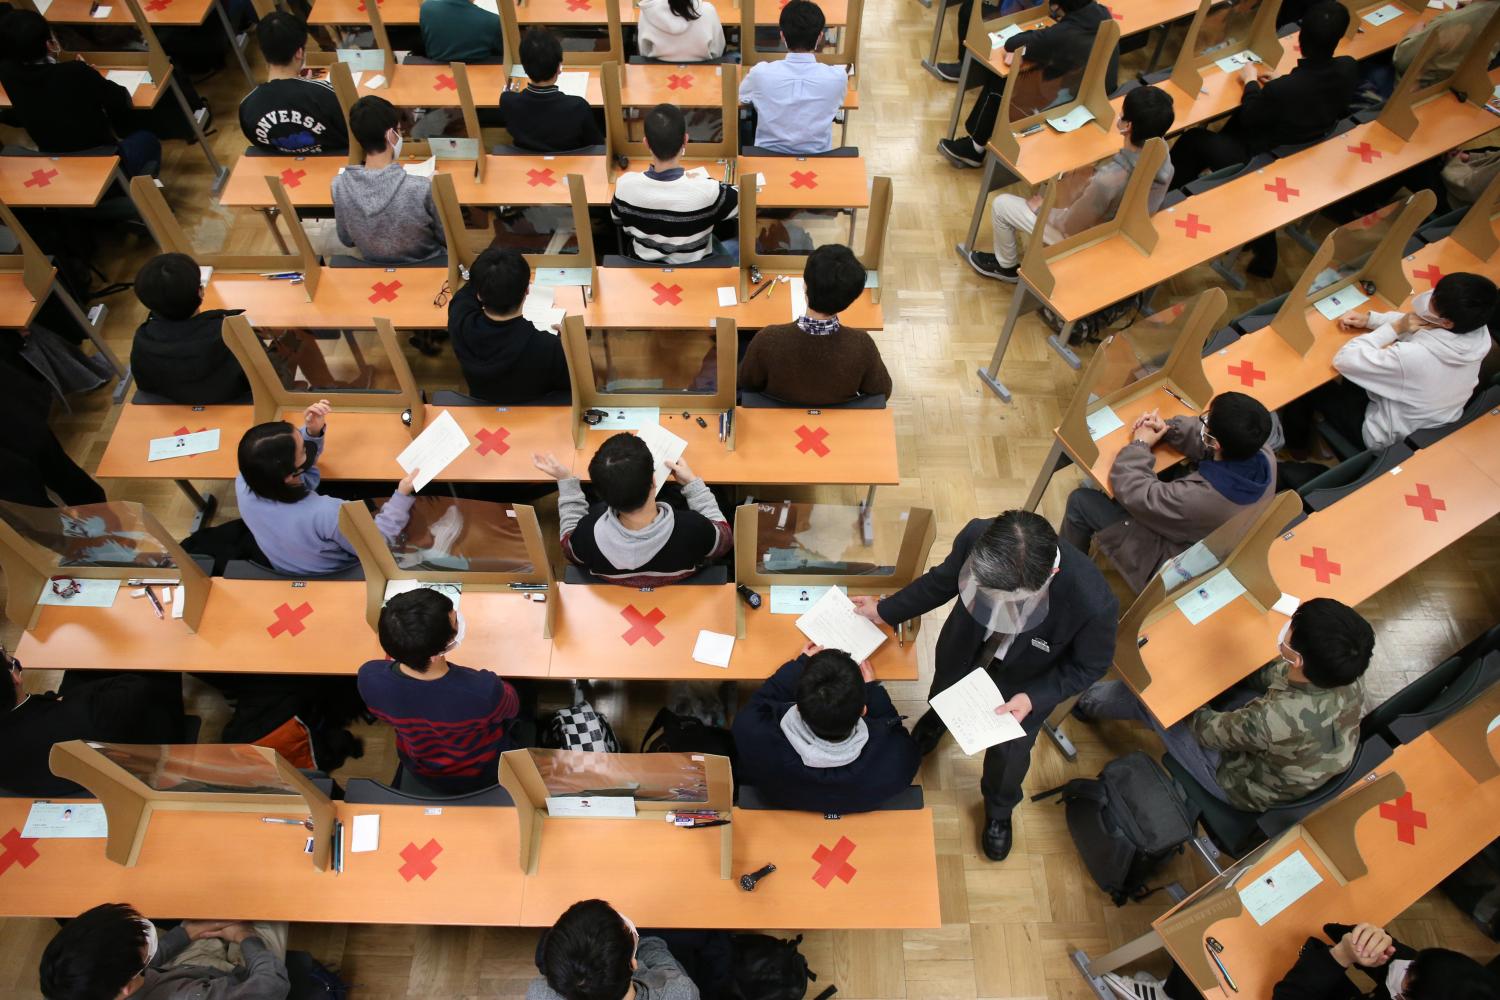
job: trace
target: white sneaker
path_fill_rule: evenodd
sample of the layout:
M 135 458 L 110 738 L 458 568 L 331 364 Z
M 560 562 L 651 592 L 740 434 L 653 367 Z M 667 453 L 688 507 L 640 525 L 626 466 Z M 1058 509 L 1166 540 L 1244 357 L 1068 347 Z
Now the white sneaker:
M 1122 1000 L 1171 1000 L 1164 988 L 1164 981 L 1156 978 L 1145 972 L 1137 972 L 1131 979 L 1114 973 L 1106 973 L 1101 977 L 1104 983 Z

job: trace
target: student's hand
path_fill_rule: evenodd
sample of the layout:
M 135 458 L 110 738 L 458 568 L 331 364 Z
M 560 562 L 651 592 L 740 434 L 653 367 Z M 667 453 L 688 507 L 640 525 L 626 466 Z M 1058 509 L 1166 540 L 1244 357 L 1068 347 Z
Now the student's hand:
M 1370 316 L 1369 311 L 1348 312 L 1339 318 L 1338 325 L 1341 329 L 1352 331 L 1365 330 L 1369 328 Z
M 1014 696 L 1006 702 L 994 709 L 996 715 L 1009 712 L 1019 724 L 1030 714 L 1033 706 L 1031 700 L 1028 695 L 1022 693 Z
M 1008 50 L 1004 51 L 1002 58 L 1003 65 L 1010 68 L 1014 63 L 1018 55 L 1024 53 L 1024 47 L 1017 50 Z
M 1028 196 L 1026 203 L 1028 208 L 1034 213 L 1038 211 L 1043 203 L 1044 197 L 1042 193 L 1038 192 Z
M 230 925 L 234 921 L 216 920 L 202 920 L 198 921 L 183 921 L 181 926 L 187 935 L 190 941 L 216 936 L 216 932 Z
M 1392 326 L 1398 335 L 1408 335 L 1428 327 L 1428 324 L 1413 312 L 1405 313 Z
M 1272 78 L 1271 72 L 1263 65 L 1256 63 L 1249 63 L 1241 67 L 1240 76 L 1242 84 L 1246 86 L 1252 83 L 1263 85 Z
M 416 491 L 414 484 L 415 479 L 419 476 L 420 471 L 419 467 L 414 467 L 399 483 L 397 487 L 397 492 L 403 495 L 413 495 Z
M 680 458 L 675 461 L 671 461 L 664 463 L 671 472 L 674 479 L 682 485 L 687 485 L 693 482 L 698 478 L 684 460 Z
M 877 624 L 885 624 L 877 609 L 880 598 L 868 595 L 858 595 L 850 598 L 857 613 L 871 621 Z
M 1380 965 L 1387 961 L 1394 952 L 1393 940 L 1383 928 L 1367 923 L 1361 923 L 1345 934 L 1331 950 L 1332 957 L 1346 968 L 1356 964 L 1368 967 Z
M 823 651 L 825 647 L 809 641 L 799 652 L 799 656 L 810 657 L 818 653 Z
M 877 678 L 869 660 L 865 659 L 858 664 L 862 678 L 865 683 L 873 683 Z
M 331 411 L 331 403 L 324 398 L 306 408 L 304 415 L 304 424 L 309 435 L 315 437 L 322 436 L 326 428 L 327 417 Z
M 238 943 L 250 937 L 257 937 L 258 933 L 251 923 L 245 922 L 233 922 L 224 925 L 206 936 L 219 938 L 226 941 Z
M 1138 420 L 1133 431 L 1133 440 L 1145 444 L 1149 448 L 1153 447 L 1158 443 L 1168 430 L 1168 426 L 1154 410 Z
M 571 471 L 558 460 L 552 453 L 549 452 L 545 454 L 533 453 L 533 464 L 541 472 L 559 481 L 571 477 Z

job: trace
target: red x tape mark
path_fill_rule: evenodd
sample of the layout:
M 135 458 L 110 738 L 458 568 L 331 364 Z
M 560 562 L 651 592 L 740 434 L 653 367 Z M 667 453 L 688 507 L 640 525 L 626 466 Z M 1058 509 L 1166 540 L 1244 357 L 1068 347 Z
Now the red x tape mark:
M 1426 829 L 1428 825 L 1426 814 L 1413 808 L 1413 793 L 1408 791 L 1392 802 L 1380 804 L 1379 811 L 1381 818 L 1393 821 L 1396 825 L 1396 836 L 1399 841 L 1411 845 L 1415 845 L 1415 830 L 1419 828 Z
M 650 289 L 654 294 L 654 302 L 659 305 L 666 304 L 676 306 L 681 304 L 681 298 L 682 286 L 674 284 L 668 287 L 659 281 L 652 285 Z
M 677 75 L 679 74 L 669 74 L 668 79 L 668 90 L 690 89 L 693 82 L 693 76 L 689 74 Z
M 1433 495 L 1428 484 L 1418 483 L 1415 487 L 1415 493 L 1411 495 L 1405 495 L 1405 501 L 1408 506 L 1420 508 L 1425 520 L 1433 522 L 1438 521 L 1438 512 L 1446 510 L 1447 506 L 1445 501 Z
M 847 862 L 856 845 L 846 837 L 841 837 L 832 849 L 821 845 L 813 852 L 812 859 L 820 864 L 812 878 L 820 887 L 826 888 L 836 876 L 847 884 L 851 881 L 858 870 Z
M 55 169 L 38 169 L 33 171 L 30 179 L 26 180 L 22 185 L 26 187 L 45 187 L 50 185 L 51 179 L 59 175 L 59 170 Z
M 1188 213 L 1185 219 L 1174 220 L 1174 224 L 1183 229 L 1187 238 L 1196 239 L 1200 232 L 1207 233 L 1212 231 L 1211 226 L 1201 223 L 1198 216 L 1193 213 Z
M 285 632 L 295 637 L 305 630 L 302 620 L 312 613 L 313 609 L 309 603 L 303 602 L 298 608 L 292 609 L 286 602 L 275 609 L 276 622 L 266 628 L 268 632 L 273 639 Z
M 800 425 L 795 431 L 799 438 L 796 448 L 804 454 L 810 452 L 821 458 L 830 453 L 830 449 L 823 443 L 829 432 L 821 426 L 815 430 L 810 429 L 805 425 Z
M 397 297 L 396 292 L 403 286 L 399 280 L 394 280 L 388 283 L 377 282 L 372 285 L 372 293 L 369 297 L 370 303 L 377 303 L 383 301 L 395 301 Z
M 482 429 L 475 433 L 480 442 L 476 450 L 478 454 L 484 455 L 493 451 L 497 456 L 502 456 L 511 448 L 506 442 L 510 432 L 505 427 L 499 427 L 493 431 Z
M 18 829 L 13 828 L 0 837 L 0 847 L 4 848 L 0 855 L 0 874 L 3 874 L 14 865 L 18 864 L 23 868 L 27 868 L 38 859 L 39 855 L 34 846 L 38 840 L 34 838 L 24 838 Z
M 1367 164 L 1371 163 L 1374 159 L 1382 157 L 1383 153 L 1379 150 L 1375 149 L 1368 141 L 1363 141 L 1357 146 L 1346 146 L 1347 151 L 1360 157 L 1363 162 Z
M 306 170 L 289 168 L 282 171 L 280 175 L 280 179 L 284 186 L 294 188 L 300 186 L 301 179 L 306 176 Z
M 419 877 L 426 882 L 437 870 L 433 859 L 442 851 L 441 845 L 434 839 L 430 839 L 426 845 L 420 848 L 412 841 L 399 854 L 405 862 L 399 870 L 399 874 L 409 883 L 414 877 Z
M 1300 560 L 1301 567 L 1312 569 L 1318 582 L 1325 584 L 1331 582 L 1332 576 L 1341 575 L 1341 564 L 1330 560 L 1326 549 L 1322 547 L 1313 547 L 1311 555 L 1301 555 Z
M 1413 271 L 1413 277 L 1427 281 L 1433 288 L 1444 275 L 1444 273 L 1436 264 L 1432 264 L 1421 270 Z
M 455 78 L 445 73 L 439 73 L 435 78 L 433 88 L 435 91 L 446 90 L 451 90 L 456 91 L 457 87 Z
M 185 424 L 172 432 L 173 435 L 178 436 L 187 435 L 185 434 L 193 433 Z M 201 426 L 197 432 L 202 432 L 208 429 Z
M 792 171 L 790 174 L 791 180 L 790 187 L 794 189 L 801 188 L 805 188 L 812 189 L 817 187 L 816 176 L 816 172 L 808 171 Z
M 556 183 L 553 172 L 549 167 L 542 169 L 530 169 L 527 171 L 528 179 L 528 186 L 534 187 L 539 185 L 548 186 L 552 186 Z
M 633 645 L 643 637 L 653 647 L 660 643 L 666 636 L 654 626 L 665 619 L 665 613 L 658 608 L 652 608 L 649 613 L 644 614 L 632 604 L 626 606 L 620 613 L 630 626 L 621 636 L 627 645 Z
M 172 0 L 149 0 L 144 9 L 151 11 L 160 11 L 166 9 L 170 4 Z
M 591 5 L 590 0 L 567 0 L 567 6 L 569 10 L 575 12 L 580 11 L 591 10 Z
M 1274 183 L 1264 185 L 1265 190 L 1275 194 L 1279 202 L 1285 203 L 1292 197 L 1300 196 L 1300 190 L 1289 186 L 1285 178 L 1277 177 Z
M 1227 368 L 1228 373 L 1238 377 L 1244 386 L 1250 387 L 1254 385 L 1256 381 L 1267 378 L 1267 374 L 1257 368 L 1248 358 L 1235 365 Z

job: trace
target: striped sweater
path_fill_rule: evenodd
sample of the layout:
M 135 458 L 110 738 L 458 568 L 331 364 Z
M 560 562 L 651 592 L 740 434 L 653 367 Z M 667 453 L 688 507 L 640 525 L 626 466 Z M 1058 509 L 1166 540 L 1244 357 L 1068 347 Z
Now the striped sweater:
M 612 219 L 621 226 L 630 242 L 630 254 L 640 260 L 668 264 L 683 264 L 697 261 L 712 255 L 712 237 L 715 225 L 736 218 L 738 207 L 737 188 L 696 173 L 688 174 L 681 168 L 672 168 L 658 173 L 652 168 L 642 173 L 625 173 L 618 179 L 611 207 Z
M 396 730 L 399 757 L 419 776 L 443 779 L 483 778 L 493 776 L 500 753 L 513 747 L 507 737 L 508 723 L 519 714 L 519 699 L 514 687 L 492 672 L 448 664 L 448 672 L 435 680 L 420 680 L 403 674 L 394 660 L 376 660 L 365 663 L 358 672 L 358 690 L 370 712 Z

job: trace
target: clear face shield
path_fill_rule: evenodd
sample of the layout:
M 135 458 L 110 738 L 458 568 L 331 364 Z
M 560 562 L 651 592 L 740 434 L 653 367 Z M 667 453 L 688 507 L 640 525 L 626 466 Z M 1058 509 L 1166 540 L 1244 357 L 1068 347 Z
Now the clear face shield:
M 966 561 L 959 574 L 959 599 L 973 618 L 986 628 L 989 633 L 1018 634 L 1036 627 L 1045 620 L 1050 608 L 1049 594 L 1050 585 L 1060 568 L 1060 547 L 1054 558 L 1052 570 L 1043 586 L 1035 591 L 1021 590 L 1000 590 L 984 586 L 978 580 L 972 569 L 972 557 Z

